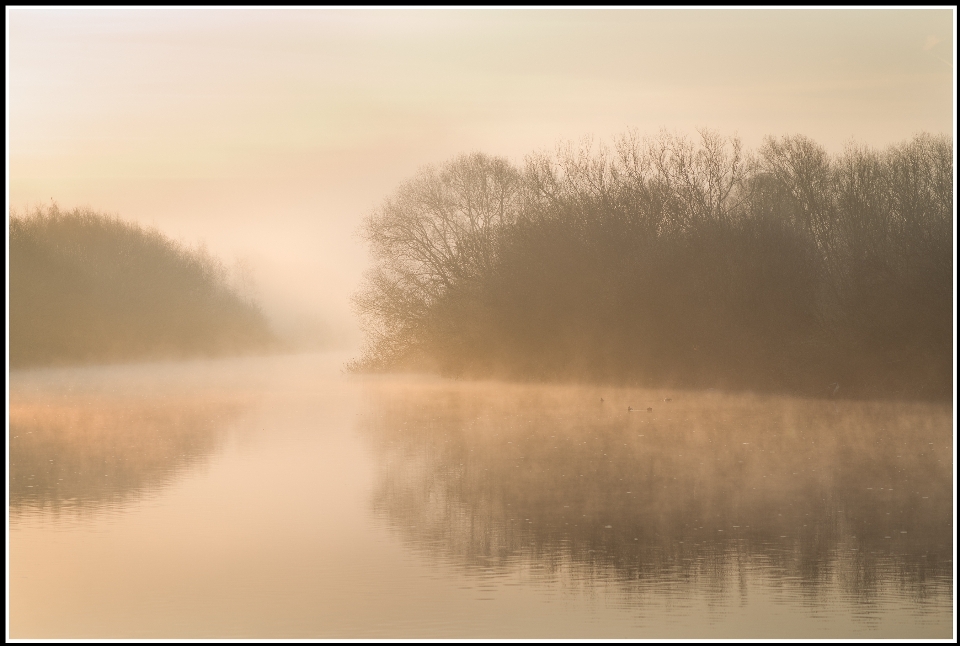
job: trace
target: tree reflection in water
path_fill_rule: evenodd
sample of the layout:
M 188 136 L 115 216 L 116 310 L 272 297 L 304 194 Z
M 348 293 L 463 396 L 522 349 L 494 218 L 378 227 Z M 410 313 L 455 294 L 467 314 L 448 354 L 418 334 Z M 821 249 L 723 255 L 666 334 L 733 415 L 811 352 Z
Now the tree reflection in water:
M 241 410 L 237 402 L 230 399 L 205 396 L 148 396 L 91 394 L 30 396 L 21 393 L 12 399 L 10 414 L 10 465 L 9 486 L 11 519 L 30 512 L 87 512 L 114 509 L 144 494 L 159 490 L 187 469 L 204 461 L 217 449 L 224 428 Z
M 373 382 L 368 386 L 369 412 L 360 424 L 375 446 L 382 466 L 374 496 L 374 510 L 418 549 L 485 577 L 520 571 L 577 588 L 612 579 L 639 591 L 649 584 L 744 590 L 750 572 L 767 574 L 816 601 L 836 592 L 855 602 L 871 602 L 881 586 L 899 586 L 899 594 L 921 601 L 926 595 L 951 595 L 952 513 L 952 411 L 950 405 L 800 399 L 787 397 L 483 383 Z

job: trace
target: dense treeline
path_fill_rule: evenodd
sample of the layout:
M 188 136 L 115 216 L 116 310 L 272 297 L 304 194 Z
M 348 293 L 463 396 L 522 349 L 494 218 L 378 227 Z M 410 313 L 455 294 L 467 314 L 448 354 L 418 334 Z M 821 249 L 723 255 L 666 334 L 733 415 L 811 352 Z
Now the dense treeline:
M 56 206 L 24 216 L 12 215 L 9 232 L 10 293 L 9 318 L 10 366 L 18 366 L 221 354 L 268 347 L 274 341 L 261 310 L 231 289 L 225 269 L 218 261 L 201 250 L 190 250 L 155 231 L 87 210 L 61 211 Z
M 364 232 L 377 261 L 356 301 L 369 340 L 362 356 L 352 366 L 355 370 L 430 369 L 457 375 L 621 381 L 643 385 L 769 389 L 808 393 L 940 397 L 952 392 L 952 275 L 953 191 L 952 140 L 925 134 L 882 151 L 852 145 L 835 157 L 804 136 L 769 138 L 755 155 L 744 151 L 739 141 L 703 131 L 697 141 L 664 133 L 655 138 L 621 137 L 612 151 L 587 144 L 529 157 L 521 170 L 498 158 L 473 153 L 419 173 L 367 219 Z

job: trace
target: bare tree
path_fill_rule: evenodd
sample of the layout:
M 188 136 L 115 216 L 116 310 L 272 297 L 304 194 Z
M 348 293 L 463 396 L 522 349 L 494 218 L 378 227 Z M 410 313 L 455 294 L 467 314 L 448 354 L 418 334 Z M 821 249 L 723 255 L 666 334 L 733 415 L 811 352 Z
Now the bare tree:
M 768 138 L 756 156 L 745 152 L 738 139 L 703 130 L 693 139 L 664 132 L 650 139 L 629 132 L 608 149 L 588 139 L 527 157 L 522 174 L 502 160 L 474 154 L 422 172 L 368 218 L 364 230 L 377 262 L 356 302 L 367 329 L 369 345 L 357 368 L 389 368 L 414 363 L 448 373 L 630 378 L 652 384 L 677 383 L 795 389 L 818 394 L 828 383 L 843 383 L 843 393 L 894 392 L 941 394 L 950 383 L 953 193 L 952 140 L 929 135 L 880 151 L 856 145 L 835 156 L 804 136 Z
M 356 297 L 355 304 L 365 327 L 381 353 L 391 344 L 406 346 L 425 335 L 423 327 L 428 324 L 427 313 L 454 290 L 468 289 L 490 271 L 495 262 L 497 235 L 504 227 L 516 221 L 520 208 L 520 173 L 505 160 L 477 153 L 457 158 L 439 168 L 427 167 L 405 184 L 365 221 L 362 233 L 371 246 L 376 265 L 368 276 L 365 289 Z

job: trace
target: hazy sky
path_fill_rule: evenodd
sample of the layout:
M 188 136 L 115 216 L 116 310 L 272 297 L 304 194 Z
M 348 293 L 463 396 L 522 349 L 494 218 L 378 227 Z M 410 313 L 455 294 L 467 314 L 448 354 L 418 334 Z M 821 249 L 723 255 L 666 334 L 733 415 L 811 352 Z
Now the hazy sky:
M 851 139 L 882 146 L 925 131 L 954 135 L 954 12 L 950 10 L 506 10 L 7 9 L 8 205 L 19 210 L 54 200 L 63 208 L 87 206 L 148 224 L 188 243 L 204 242 L 228 264 L 243 257 L 254 267 L 264 303 L 285 324 L 311 317 L 353 330 L 349 300 L 369 260 L 356 232 L 359 221 L 420 167 L 477 149 L 522 163 L 524 154 L 592 134 L 605 141 L 631 127 L 652 135 L 662 128 L 691 133 L 703 126 L 739 136 L 753 149 L 769 134 L 803 133 L 836 151 Z

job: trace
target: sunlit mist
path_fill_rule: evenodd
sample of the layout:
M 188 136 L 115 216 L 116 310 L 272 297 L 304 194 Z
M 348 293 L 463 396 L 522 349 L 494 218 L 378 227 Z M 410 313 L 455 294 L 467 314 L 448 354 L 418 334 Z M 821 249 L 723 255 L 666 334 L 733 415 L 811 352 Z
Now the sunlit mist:
M 7 640 L 644 640 L 956 640 L 955 8 L 840 9 L 11 7 L 7 10 Z
M 700 126 L 739 136 L 753 148 L 767 135 L 803 134 L 836 152 L 850 139 L 882 147 L 924 132 L 952 134 L 953 36 L 950 10 L 798 11 L 490 10 L 44 9 L 8 9 L 9 192 L 11 206 L 23 210 L 52 200 L 65 209 L 88 207 L 158 227 L 176 240 L 203 241 L 229 264 L 241 256 L 255 267 L 263 302 L 277 323 L 294 335 L 319 335 L 325 343 L 358 343 L 349 298 L 368 260 L 364 245 L 354 234 L 362 218 L 420 166 L 478 150 L 520 162 L 527 154 L 588 135 L 606 139 L 632 128 L 652 134 L 663 128 L 691 134 Z

